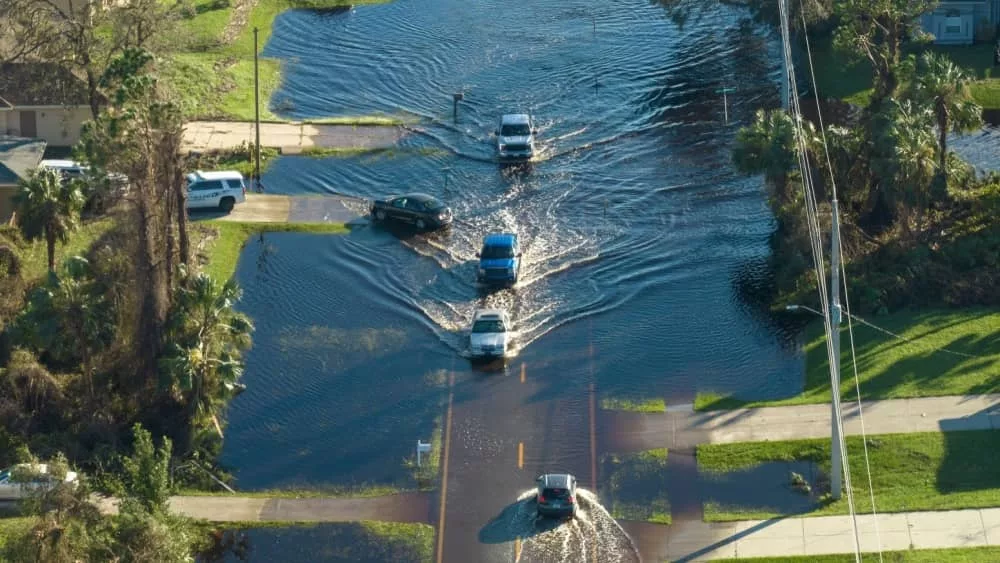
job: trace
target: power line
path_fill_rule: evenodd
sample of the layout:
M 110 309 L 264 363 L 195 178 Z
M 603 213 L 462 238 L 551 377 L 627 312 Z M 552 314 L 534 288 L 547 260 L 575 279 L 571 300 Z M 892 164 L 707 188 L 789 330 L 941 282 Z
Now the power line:
M 855 548 L 855 560 L 861 562 L 861 551 L 847 453 L 844 440 L 843 419 L 840 403 L 839 382 L 839 357 L 834 358 L 834 338 L 839 338 L 839 331 L 835 334 L 832 325 L 825 276 L 825 267 L 822 250 L 822 237 L 819 229 L 818 209 L 802 123 L 802 114 L 798 98 L 798 90 L 791 53 L 788 8 L 786 0 L 779 0 L 779 6 L 784 63 L 790 92 L 789 103 L 793 119 L 794 135 L 797 151 L 813 260 L 824 318 L 824 327 L 827 337 L 827 351 L 831 374 L 833 433 L 831 445 L 833 449 L 831 489 L 835 498 L 839 495 L 839 479 L 842 470 L 847 492 L 848 507 L 851 517 Z M 840 273 L 835 265 L 833 275 L 835 288 L 839 293 L 839 284 L 836 280 Z M 836 260 L 841 255 L 831 248 L 831 257 Z M 839 318 L 839 304 L 835 299 L 834 306 Z M 837 213 L 836 199 L 833 198 L 833 210 Z M 837 217 L 834 217 L 836 235 Z M 836 468 L 839 461 L 842 469 Z M 835 237 L 833 247 L 838 244 Z

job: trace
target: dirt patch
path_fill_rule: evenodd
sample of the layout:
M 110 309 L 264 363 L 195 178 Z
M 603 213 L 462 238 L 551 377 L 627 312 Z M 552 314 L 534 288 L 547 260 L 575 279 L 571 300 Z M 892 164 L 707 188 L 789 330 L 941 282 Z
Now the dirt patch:
M 222 40 L 223 44 L 231 44 L 247 25 L 252 11 L 257 4 L 259 0 L 236 0 L 231 17 L 223 31 L 222 36 Z

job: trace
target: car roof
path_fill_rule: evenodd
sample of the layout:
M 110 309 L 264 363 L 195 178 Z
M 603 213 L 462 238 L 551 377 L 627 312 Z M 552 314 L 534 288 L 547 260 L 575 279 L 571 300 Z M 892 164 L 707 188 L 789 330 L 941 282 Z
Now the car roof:
M 570 488 L 571 481 L 574 479 L 570 474 L 548 474 L 542 476 L 542 486 L 546 488 L 562 488 L 566 489 Z
M 199 170 L 192 173 L 188 174 L 189 181 L 221 180 L 236 179 L 243 179 L 243 175 L 239 172 L 234 170 L 220 171 L 203 171 Z
M 517 236 L 516 234 L 508 233 L 493 233 L 485 236 L 483 240 L 483 245 L 512 246 L 516 240 Z
M 87 167 L 83 164 L 75 161 L 63 159 L 44 159 L 39 162 L 39 167 L 54 168 L 84 168 Z
M 439 201 L 438 199 L 432 196 L 425 193 L 421 193 L 414 193 L 404 194 L 399 196 L 395 196 L 393 199 L 401 197 L 405 197 L 407 199 L 419 201 L 423 202 L 434 201 Z
M 475 319 L 487 318 L 494 317 L 498 319 L 502 319 L 506 314 L 505 310 L 497 309 L 479 309 L 475 311 L 474 318 Z
M 530 122 L 530 118 L 528 114 L 519 113 L 517 114 L 504 114 L 501 118 L 501 122 L 505 124 L 527 124 Z

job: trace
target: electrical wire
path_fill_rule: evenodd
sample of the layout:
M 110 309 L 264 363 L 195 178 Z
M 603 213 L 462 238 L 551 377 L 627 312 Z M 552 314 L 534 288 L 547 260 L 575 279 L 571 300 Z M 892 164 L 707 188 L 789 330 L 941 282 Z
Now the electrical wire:
M 860 426 L 864 459 L 873 519 L 879 562 L 883 561 L 882 547 L 870 463 L 861 397 L 852 319 L 850 308 L 846 268 L 841 241 L 838 240 L 838 247 L 832 251 L 839 253 L 844 293 L 844 301 L 848 322 L 848 331 Z M 799 0 L 800 12 L 805 40 L 806 52 L 816 105 L 818 123 L 820 131 L 831 184 L 831 192 L 833 200 L 837 200 L 837 189 L 824 126 L 817 85 L 808 34 L 803 1 Z M 843 450 L 846 455 L 846 446 Z
M 822 236 L 819 228 L 818 209 L 802 123 L 802 114 L 798 98 L 798 90 L 791 53 L 791 46 L 787 0 L 779 0 L 779 8 L 785 68 L 789 89 L 789 104 L 793 118 L 794 136 L 798 151 L 797 151 L 813 260 L 823 313 L 827 344 L 828 361 L 831 368 L 831 386 L 832 408 L 835 428 L 839 433 L 838 444 L 847 494 L 848 507 L 851 517 L 855 548 L 855 561 L 860 562 L 861 552 L 846 445 L 844 434 L 839 388 L 839 358 L 835 358 L 832 342 L 833 330 L 825 279 L 825 266 L 822 249 Z M 833 304 L 839 308 L 839 303 Z

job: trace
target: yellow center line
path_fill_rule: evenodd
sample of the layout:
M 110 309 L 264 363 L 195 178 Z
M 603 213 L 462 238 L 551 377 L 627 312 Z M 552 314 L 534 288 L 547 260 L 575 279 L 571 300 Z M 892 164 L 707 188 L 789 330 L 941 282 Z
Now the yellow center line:
M 522 547 L 521 538 L 516 536 L 514 547 L 515 553 L 515 563 L 519 562 L 521 555 Z
M 596 491 L 597 468 L 596 453 L 596 409 L 595 386 L 591 382 L 590 387 L 589 405 L 590 421 L 589 427 L 590 433 L 591 473 L 591 482 L 592 490 Z
M 525 363 L 522 363 L 521 366 L 520 375 L 520 379 L 521 383 L 525 383 L 526 377 L 526 367 Z
M 519 442 L 518 447 L 518 468 L 523 470 L 524 454 L 524 446 L 523 442 Z
M 452 419 L 453 387 L 454 383 L 454 373 L 452 372 L 449 378 L 449 393 L 444 435 L 443 446 L 442 476 L 440 498 L 440 509 L 438 531 L 437 557 L 436 558 L 437 563 L 441 563 L 443 559 L 443 546 L 445 526 L 446 502 L 448 471 L 450 443 L 450 434 Z

